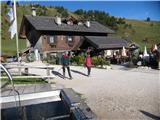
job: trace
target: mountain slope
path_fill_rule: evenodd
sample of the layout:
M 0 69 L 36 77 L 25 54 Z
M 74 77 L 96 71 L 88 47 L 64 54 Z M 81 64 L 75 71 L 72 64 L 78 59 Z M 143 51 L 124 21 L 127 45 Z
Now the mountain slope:
M 124 26 L 120 26 L 118 32 L 117 30 L 117 34 L 123 37 L 128 36 L 128 38 L 140 45 L 141 49 L 143 49 L 145 45 L 146 46 L 151 49 L 152 45 L 160 43 L 160 22 L 150 22 L 135 20 L 126 20 L 126 21 L 127 24 L 131 24 L 132 27 L 129 29 L 125 29 L 125 27 Z

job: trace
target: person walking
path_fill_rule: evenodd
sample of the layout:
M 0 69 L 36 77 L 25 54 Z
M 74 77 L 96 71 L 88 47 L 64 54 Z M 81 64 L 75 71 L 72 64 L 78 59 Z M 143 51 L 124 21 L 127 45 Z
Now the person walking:
M 65 68 L 67 68 L 69 77 L 70 77 L 71 80 L 72 78 L 70 70 L 70 65 L 69 67 L 70 61 L 70 54 L 69 56 L 68 52 L 65 52 L 62 56 L 61 60 L 63 72 L 63 78 L 65 78 Z
M 88 76 L 90 76 L 92 63 L 91 60 L 90 53 L 87 53 L 87 55 L 84 62 L 85 67 L 87 67 L 88 72 Z

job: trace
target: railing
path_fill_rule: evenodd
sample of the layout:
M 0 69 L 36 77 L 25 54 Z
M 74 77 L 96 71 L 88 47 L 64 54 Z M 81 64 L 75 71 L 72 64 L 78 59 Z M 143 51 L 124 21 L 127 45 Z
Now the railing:
M 16 94 L 14 93 L 17 93 L 19 100 L 20 103 L 20 99 L 19 94 L 15 89 L 13 80 L 12 76 L 8 70 L 1 64 L 0 63 L 1 70 L 2 72 L 2 68 L 6 74 L 7 74 L 8 78 L 9 79 L 11 83 L 14 96 L 15 100 L 15 104 L 17 108 L 18 106 L 17 105 Z M 20 104 L 19 103 L 19 105 L 20 105 Z

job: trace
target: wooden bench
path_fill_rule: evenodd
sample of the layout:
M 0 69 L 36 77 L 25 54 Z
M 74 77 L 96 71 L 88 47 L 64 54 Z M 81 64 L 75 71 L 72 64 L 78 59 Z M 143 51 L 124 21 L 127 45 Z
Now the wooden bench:
M 28 74 L 29 72 L 28 73 L 29 69 L 30 68 L 42 69 L 46 69 L 46 72 L 47 76 L 50 76 L 50 71 L 54 69 L 54 67 L 52 66 L 22 66 L 24 67 L 21 67 L 25 69 L 25 73 Z
M 28 70 L 29 72 L 29 68 L 43 69 L 46 69 L 46 72 L 47 76 L 50 76 L 50 71 L 54 69 L 54 67 L 52 66 L 32 66 L 20 64 L 13 64 L 18 66 L 6 66 L 7 69 L 16 68 L 18 68 L 20 72 L 21 75 L 21 72 L 22 74 L 21 69 L 24 69 L 26 75 L 30 74 L 29 73 Z M 10 64 L 9 63 L 9 65 L 10 65 Z M 12 64 L 11 63 L 11 65 L 12 65 Z

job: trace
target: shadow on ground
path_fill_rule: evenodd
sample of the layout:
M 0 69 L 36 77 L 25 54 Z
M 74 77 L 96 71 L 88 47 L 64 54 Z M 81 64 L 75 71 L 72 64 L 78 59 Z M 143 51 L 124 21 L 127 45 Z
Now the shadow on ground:
M 71 78 L 65 77 L 61 74 L 61 73 L 56 71 L 52 71 L 52 75 L 53 74 L 63 79 L 65 78 L 69 79 Z
M 75 73 L 82 74 L 80 75 L 88 76 L 86 74 L 79 71 L 75 70 L 72 69 L 71 71 Z
M 56 71 L 52 71 L 53 74 L 61 78 L 64 78 L 62 74 Z
M 145 111 L 141 110 L 139 110 L 139 111 L 148 117 L 152 118 L 154 120 L 160 120 L 160 116 L 157 116 Z

